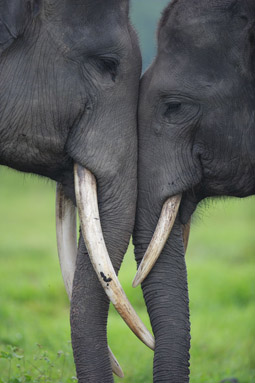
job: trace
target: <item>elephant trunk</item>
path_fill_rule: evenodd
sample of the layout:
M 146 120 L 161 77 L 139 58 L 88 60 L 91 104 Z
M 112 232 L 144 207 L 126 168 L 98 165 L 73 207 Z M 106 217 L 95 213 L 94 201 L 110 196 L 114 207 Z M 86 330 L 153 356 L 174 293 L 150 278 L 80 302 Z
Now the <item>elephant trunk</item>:
M 154 378 L 154 382 L 185 383 L 189 381 L 189 359 L 190 337 L 189 306 L 187 283 L 187 275 L 185 261 L 185 252 L 183 238 L 183 228 L 177 216 L 170 235 L 160 255 L 153 268 L 142 284 L 143 292 L 155 337 Z M 140 184 L 140 190 L 138 198 L 137 214 L 134 235 L 135 253 L 138 267 L 150 242 L 157 224 L 163 204 L 164 198 L 156 200 L 155 193 L 150 193 L 146 192 L 146 187 Z
M 107 345 L 107 320 L 109 305 L 109 301 L 95 273 L 87 252 L 82 235 L 80 235 L 76 265 L 73 286 L 73 291 L 71 303 L 71 312 L 70 316 L 71 322 L 71 330 L 73 353 L 76 366 L 77 376 L 79 383 L 96 382 L 113 382 L 112 372 Z

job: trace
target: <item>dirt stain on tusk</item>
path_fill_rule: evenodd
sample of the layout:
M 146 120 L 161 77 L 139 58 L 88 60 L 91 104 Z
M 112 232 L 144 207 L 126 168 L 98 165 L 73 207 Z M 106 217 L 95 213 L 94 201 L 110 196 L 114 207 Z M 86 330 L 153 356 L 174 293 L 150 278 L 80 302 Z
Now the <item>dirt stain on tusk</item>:
M 104 282 L 108 283 L 112 281 L 112 278 L 107 278 L 102 271 L 101 273 L 100 271 L 100 274 L 102 278 L 104 281 Z

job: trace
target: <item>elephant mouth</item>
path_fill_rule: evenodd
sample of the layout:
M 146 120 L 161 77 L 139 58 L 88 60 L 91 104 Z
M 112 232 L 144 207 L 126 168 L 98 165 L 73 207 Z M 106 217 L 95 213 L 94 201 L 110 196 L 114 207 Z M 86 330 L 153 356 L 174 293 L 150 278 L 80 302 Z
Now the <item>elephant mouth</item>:
M 98 207 L 96 178 L 89 170 L 75 163 L 74 168 L 75 192 L 81 229 L 85 244 L 92 264 L 98 278 L 106 294 L 117 310 L 125 322 L 140 340 L 153 350 L 155 342 L 153 337 L 138 316 L 129 301 L 119 281 L 114 269 L 105 244 Z M 57 235 L 58 253 L 66 290 L 70 300 L 71 298 L 77 251 L 76 214 L 76 208 L 71 200 L 65 196 L 62 184 L 57 184 L 56 207 L 56 217 Z M 120 376 L 124 376 L 114 356 L 110 350 L 110 357 L 113 371 Z
M 160 255 L 168 239 L 178 214 L 182 217 L 181 222 L 182 222 L 184 250 L 186 251 L 188 244 L 190 228 L 190 216 L 194 210 L 194 206 L 190 201 L 189 210 L 187 211 L 185 207 L 189 202 L 185 195 L 187 193 L 181 193 L 167 199 L 163 205 L 159 219 L 155 230 L 150 243 L 146 251 L 140 264 L 132 284 L 133 287 L 137 287 L 148 275 L 152 269 Z

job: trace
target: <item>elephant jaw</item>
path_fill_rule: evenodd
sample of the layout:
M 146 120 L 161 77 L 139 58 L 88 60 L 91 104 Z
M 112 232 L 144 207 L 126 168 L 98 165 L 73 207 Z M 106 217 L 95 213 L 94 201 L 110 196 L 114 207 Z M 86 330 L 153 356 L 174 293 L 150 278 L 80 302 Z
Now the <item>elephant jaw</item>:
M 144 342 L 149 348 L 154 349 L 155 342 L 153 337 L 142 322 L 131 305 L 118 279 L 110 259 L 105 243 L 101 226 L 98 208 L 96 179 L 90 171 L 75 163 L 74 170 L 76 199 L 80 221 L 81 228 L 84 240 L 91 262 L 99 280 L 107 295 L 123 319 L 140 340 Z M 58 247 L 58 251 L 62 273 L 67 293 L 71 300 L 72 288 L 77 252 L 76 229 L 76 209 L 72 202 L 66 198 L 61 185 L 57 184 L 56 211 L 57 241 Z M 123 377 L 123 373 L 115 357 L 109 348 L 112 369 L 118 376 Z
M 155 230 L 151 241 L 147 249 L 141 262 L 132 284 L 133 287 L 137 287 L 148 275 L 155 264 L 161 253 L 168 239 L 175 221 L 176 217 L 178 213 L 182 197 L 182 194 L 178 194 L 178 195 L 168 198 L 163 205 L 158 223 Z M 183 225 L 183 239 L 185 251 L 187 247 L 188 243 L 190 227 L 190 223 Z

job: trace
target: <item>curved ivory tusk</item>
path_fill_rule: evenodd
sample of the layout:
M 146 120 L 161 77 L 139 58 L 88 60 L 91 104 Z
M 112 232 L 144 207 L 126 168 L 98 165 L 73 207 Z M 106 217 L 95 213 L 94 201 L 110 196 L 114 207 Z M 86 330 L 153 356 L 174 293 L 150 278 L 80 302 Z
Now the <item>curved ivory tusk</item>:
M 108 254 L 103 235 L 100 220 L 98 206 L 96 180 L 91 172 L 77 164 L 74 165 L 76 199 L 83 236 L 88 252 L 92 264 L 100 282 L 104 289 L 106 294 L 117 310 L 123 319 L 140 340 L 142 340 L 149 348 L 154 349 L 154 338 L 147 329 L 134 310 L 124 292 L 118 279 Z
M 71 301 L 73 279 L 74 277 L 75 268 L 77 253 L 77 242 L 76 219 L 76 208 L 73 204 L 72 201 L 65 196 L 62 185 L 59 183 L 57 183 L 56 198 L 56 224 L 57 244 L 59 260 L 62 274 L 67 294 Z
M 108 348 L 112 370 L 116 376 L 121 377 L 119 378 L 124 378 L 124 374 L 122 369 L 116 358 L 112 352 L 109 346 L 108 347 Z
M 56 225 L 57 243 L 59 260 L 66 291 L 71 302 L 73 280 L 74 276 L 77 254 L 77 242 L 76 219 L 76 208 L 73 204 L 72 201 L 65 196 L 62 185 L 57 182 L 56 199 Z M 109 346 L 108 348 L 112 370 L 118 377 L 123 378 L 124 374 L 116 358 L 112 352 Z
M 132 284 L 133 287 L 137 287 L 147 276 L 150 272 L 157 260 L 169 236 L 176 218 L 181 200 L 182 195 L 180 194 L 170 198 L 164 203 L 159 220 L 151 241 L 145 254 L 141 262 Z
M 183 225 L 182 224 L 183 234 L 183 240 L 185 252 L 186 253 L 187 248 L 189 240 L 190 231 L 191 219 L 190 219 L 187 224 Z

